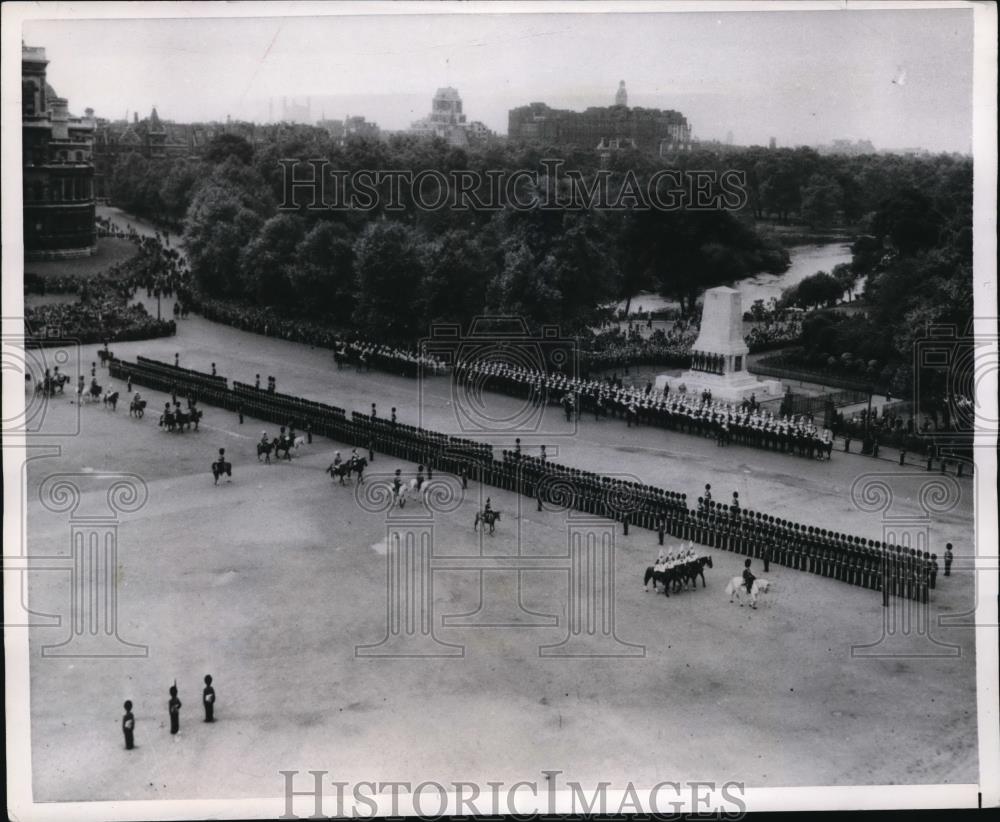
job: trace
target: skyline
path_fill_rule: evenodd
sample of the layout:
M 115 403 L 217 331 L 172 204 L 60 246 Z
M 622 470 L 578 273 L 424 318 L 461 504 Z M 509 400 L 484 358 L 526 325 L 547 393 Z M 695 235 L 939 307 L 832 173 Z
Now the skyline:
M 468 121 L 479 120 L 498 134 L 506 135 L 508 110 L 535 101 L 575 110 L 612 104 L 619 80 L 626 80 L 630 106 L 679 110 L 689 121 L 697 139 L 725 141 L 730 131 L 738 145 L 767 145 L 772 135 L 780 145 L 825 145 L 836 139 L 870 140 L 877 149 L 911 148 L 972 153 L 972 9 L 935 9 L 914 11 L 754 12 L 643 14 L 427 15 L 284 18 L 27 21 L 21 33 L 25 44 L 46 48 L 50 83 L 77 114 L 90 106 L 98 116 L 114 120 L 136 111 L 145 117 L 155 104 L 162 119 L 183 122 L 266 119 L 268 99 L 314 97 L 313 119 L 360 115 L 388 130 L 403 130 L 428 113 L 434 90 L 449 85 L 459 89 Z

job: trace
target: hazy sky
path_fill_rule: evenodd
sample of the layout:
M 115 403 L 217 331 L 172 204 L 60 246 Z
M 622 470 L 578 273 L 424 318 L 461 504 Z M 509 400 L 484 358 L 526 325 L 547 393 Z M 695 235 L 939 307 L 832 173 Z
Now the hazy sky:
M 505 135 L 508 108 L 534 101 L 575 109 L 611 103 L 619 80 L 626 80 L 631 105 L 678 109 L 687 116 L 697 138 L 722 140 L 731 131 L 737 144 L 766 143 L 772 135 L 783 145 L 827 143 L 836 138 L 869 139 L 879 148 L 919 146 L 934 150 L 971 152 L 973 18 L 969 9 L 877 11 L 498 15 L 447 15 L 169 20 L 34 21 L 24 24 L 24 42 L 48 49 L 49 81 L 77 114 L 92 106 L 100 117 L 120 118 L 137 109 L 143 117 L 155 103 L 162 118 L 179 121 L 266 118 L 268 100 L 312 95 L 314 117 L 361 114 L 393 130 L 427 114 L 435 88 L 449 84 L 459 88 L 466 114 Z

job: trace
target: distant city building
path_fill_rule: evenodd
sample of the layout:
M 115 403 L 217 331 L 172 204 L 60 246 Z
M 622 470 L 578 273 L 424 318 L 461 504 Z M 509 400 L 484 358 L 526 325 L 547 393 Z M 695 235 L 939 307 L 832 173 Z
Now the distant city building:
M 67 100 L 59 97 L 46 81 L 47 61 L 44 48 L 25 46 L 22 42 L 22 87 L 23 207 L 25 259 L 31 260 L 92 255 L 96 248 L 93 148 L 94 122 L 91 109 L 83 119 L 69 114 Z
M 595 149 L 603 155 L 617 150 L 632 149 L 660 156 L 691 149 L 691 128 L 684 116 L 676 111 L 627 106 L 627 91 L 622 80 L 615 96 L 615 105 L 606 107 L 591 107 L 582 112 L 553 109 L 544 103 L 536 102 L 509 111 L 508 136 L 513 140 L 540 142 L 555 145 L 574 145 Z
M 462 108 L 462 100 L 456 88 L 446 87 L 437 90 L 432 101 L 432 109 L 427 117 L 412 123 L 410 133 L 425 137 L 437 137 L 445 140 L 450 146 L 463 147 L 468 145 L 468 128 Z
M 615 99 L 615 105 L 618 106 L 627 107 L 627 91 L 625 85 L 625 81 L 621 79 Z
M 818 153 L 822 155 L 835 155 L 858 156 L 878 153 L 875 148 L 869 140 L 858 140 L 853 142 L 848 139 L 836 139 L 831 144 L 816 146 Z
M 96 120 L 94 139 L 94 170 L 95 192 L 97 199 L 104 200 L 110 198 L 110 180 L 114 164 L 123 156 L 136 153 L 148 160 L 195 156 L 206 143 L 216 134 L 214 129 L 162 121 L 154 105 L 149 117 L 140 120 L 136 111 L 131 122 L 126 120 L 112 121 L 101 119 Z
M 769 149 L 774 150 L 777 146 L 776 142 L 776 138 L 772 136 L 769 140 Z
M 355 137 L 372 138 L 379 138 L 381 133 L 379 126 L 376 123 L 367 121 L 364 116 L 346 116 L 344 123 L 344 134 L 345 138 Z
M 323 129 L 329 136 L 333 140 L 338 143 L 344 139 L 345 133 L 345 125 L 343 120 L 327 119 L 325 116 L 316 122 L 317 127 Z
M 268 122 L 273 123 L 278 122 L 287 123 L 312 124 L 311 105 L 311 98 L 307 97 L 304 105 L 296 102 L 295 98 L 282 97 L 280 111 L 276 117 L 273 97 L 268 100 Z

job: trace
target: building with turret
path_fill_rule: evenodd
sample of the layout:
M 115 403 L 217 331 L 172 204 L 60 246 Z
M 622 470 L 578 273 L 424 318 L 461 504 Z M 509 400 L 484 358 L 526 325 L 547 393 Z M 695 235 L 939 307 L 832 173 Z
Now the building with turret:
M 615 96 L 615 105 L 604 107 L 591 107 L 582 112 L 554 109 L 539 101 L 509 111 L 508 139 L 529 142 L 540 142 L 550 145 L 572 145 L 596 150 L 603 155 L 614 151 L 632 149 L 661 157 L 691 149 L 691 128 L 687 120 L 679 111 L 628 107 L 625 82 L 621 81 Z
M 22 45 L 22 67 L 23 229 L 25 260 L 32 260 L 87 256 L 96 250 L 93 144 L 94 123 L 92 110 L 88 109 L 84 118 L 70 115 L 67 100 L 58 96 L 46 80 L 48 62 L 44 48 Z
M 216 131 L 192 125 L 180 124 L 162 120 L 154 105 L 149 116 L 140 120 L 137 112 L 133 114 L 132 122 L 127 120 L 110 121 L 99 118 L 96 122 L 94 138 L 95 193 L 98 201 L 110 198 L 110 182 L 114 165 L 120 158 L 134 153 L 148 160 L 196 156 Z

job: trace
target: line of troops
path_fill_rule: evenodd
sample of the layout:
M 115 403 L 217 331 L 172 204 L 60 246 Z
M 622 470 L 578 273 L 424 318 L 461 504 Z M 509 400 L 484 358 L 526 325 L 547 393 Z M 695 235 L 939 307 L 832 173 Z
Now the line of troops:
M 575 378 L 515 366 L 495 361 L 482 362 L 460 363 L 455 367 L 456 379 L 469 380 L 479 377 L 490 390 L 542 403 L 553 399 L 563 405 L 569 418 L 570 414 L 592 413 L 597 417 L 607 414 L 630 421 L 697 435 L 715 437 L 720 444 L 730 442 L 812 458 L 831 458 L 834 441 L 830 432 L 821 430 L 805 417 L 776 416 L 768 412 L 753 412 L 739 405 L 702 399 L 699 395 L 663 394 L 632 387 L 610 388 L 605 382 Z
M 438 374 L 444 372 L 445 366 L 439 359 L 414 353 L 383 344 L 353 342 L 340 344 L 335 350 L 335 358 L 339 368 L 344 362 L 393 373 L 415 379 L 423 370 L 423 374 Z
M 276 422 L 295 420 L 297 426 L 351 445 L 367 447 L 371 462 L 376 451 L 427 466 L 429 479 L 434 469 L 461 476 L 464 485 L 470 480 L 536 498 L 539 506 L 546 503 L 620 521 L 626 534 L 630 525 L 657 532 L 661 546 L 666 535 L 847 582 L 891 595 L 927 601 L 928 591 L 936 586 L 937 555 L 805 525 L 739 507 L 737 496 L 731 506 L 714 502 L 708 485 L 695 510 L 689 508 L 686 494 L 556 464 L 544 457 L 522 454 L 519 444 L 496 461 L 491 446 L 397 422 L 394 408 L 390 418 L 379 417 L 374 403 L 370 413 L 353 412 L 349 420 L 341 408 L 234 383 L 234 390 L 240 389 L 239 404 L 255 417 Z M 230 408 L 235 400 L 221 403 Z

